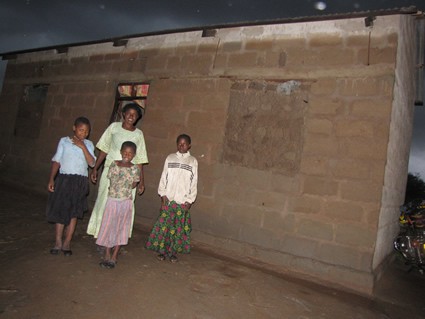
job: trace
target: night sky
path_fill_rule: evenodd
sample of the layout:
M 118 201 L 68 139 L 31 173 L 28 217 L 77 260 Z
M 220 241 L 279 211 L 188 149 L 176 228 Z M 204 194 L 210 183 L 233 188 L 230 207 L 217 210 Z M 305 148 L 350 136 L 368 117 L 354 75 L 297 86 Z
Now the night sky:
M 58 44 L 66 44 L 148 32 L 190 27 L 240 22 L 309 16 L 406 7 L 413 5 L 420 9 L 425 11 L 425 0 L 362 0 L 358 1 L 342 0 L 321 1 L 305 0 L 297 0 L 293 1 L 285 0 L 211 0 L 1 0 L 0 5 L 0 52 L 4 52 L 48 46 Z
M 44 0 L 0 0 L 0 53 L 35 48 L 97 40 L 156 31 L 224 24 L 229 23 L 279 19 L 385 9 L 389 9 L 413 6 L 425 12 L 425 0 L 361 0 L 357 1 L 343 0 L 319 1 L 309 0 L 190 0 Z M 420 174 L 425 180 L 425 114 L 424 107 L 418 107 L 415 114 L 415 128 L 411 154 L 409 171 Z M 0 61 L 0 87 L 1 85 L 6 62 Z

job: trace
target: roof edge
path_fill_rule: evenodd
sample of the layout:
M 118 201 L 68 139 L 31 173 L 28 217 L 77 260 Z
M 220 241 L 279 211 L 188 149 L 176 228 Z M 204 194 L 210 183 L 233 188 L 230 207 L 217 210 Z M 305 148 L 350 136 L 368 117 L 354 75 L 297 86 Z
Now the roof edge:
M 358 18 L 375 16 L 398 15 L 396 14 L 411 15 L 424 15 L 424 12 L 420 11 L 415 6 L 411 6 L 407 7 L 379 10 L 363 11 L 348 13 L 340 13 L 324 15 L 310 16 L 291 18 L 264 20 L 259 20 L 247 22 L 238 22 L 225 24 L 209 25 L 175 29 L 168 29 L 160 31 L 155 31 L 116 37 L 105 38 L 97 40 L 72 43 L 14 51 L 4 52 L 0 52 L 0 56 L 3 60 L 14 59 L 18 55 L 27 53 L 31 53 L 43 51 L 56 50 L 60 52 L 66 52 L 68 48 L 73 47 L 98 44 L 110 42 L 117 43 L 133 38 L 137 38 L 149 36 L 189 32 L 213 29 L 223 29 L 236 27 L 249 26 L 266 25 L 321 21 L 346 19 L 351 18 Z

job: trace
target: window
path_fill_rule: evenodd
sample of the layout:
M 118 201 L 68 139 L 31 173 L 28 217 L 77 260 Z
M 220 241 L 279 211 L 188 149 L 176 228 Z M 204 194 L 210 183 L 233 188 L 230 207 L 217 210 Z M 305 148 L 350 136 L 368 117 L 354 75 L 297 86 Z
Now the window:
M 23 137 L 33 139 L 37 139 L 39 136 L 42 122 L 43 112 L 48 89 L 48 84 L 36 84 L 34 85 L 29 85 L 24 87 L 23 94 L 19 103 L 15 126 L 14 135 L 18 137 Z
M 124 106 L 129 103 L 135 103 L 139 105 L 142 110 L 142 114 L 144 114 L 146 105 L 146 101 L 149 88 L 149 84 L 143 83 L 120 83 L 117 87 L 115 102 L 113 111 L 111 116 L 110 123 L 114 122 L 121 121 L 122 117 L 122 113 L 121 111 Z

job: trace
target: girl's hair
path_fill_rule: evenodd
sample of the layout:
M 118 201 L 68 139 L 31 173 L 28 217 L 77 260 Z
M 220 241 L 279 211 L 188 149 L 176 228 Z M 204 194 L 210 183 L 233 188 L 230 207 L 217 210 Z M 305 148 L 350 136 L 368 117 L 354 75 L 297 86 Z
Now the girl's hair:
M 134 153 L 136 153 L 137 149 L 137 148 L 136 144 L 130 141 L 127 141 L 123 142 L 123 143 L 121 147 L 121 151 L 125 148 L 129 148 L 133 149 Z
M 142 118 L 142 112 L 141 108 L 138 104 L 134 103 L 128 103 L 130 104 L 126 104 L 122 109 L 122 113 L 126 113 L 129 109 L 133 109 L 134 110 L 138 113 L 138 117 L 139 119 Z
M 185 134 L 180 134 L 177 138 L 176 142 L 177 144 L 180 139 L 185 139 L 188 144 L 190 145 L 191 143 L 191 137 L 189 135 Z
M 77 118 L 76 118 L 74 122 L 74 126 L 76 127 L 82 124 L 84 124 L 90 127 L 89 128 L 91 127 L 90 121 L 85 117 L 79 117 Z

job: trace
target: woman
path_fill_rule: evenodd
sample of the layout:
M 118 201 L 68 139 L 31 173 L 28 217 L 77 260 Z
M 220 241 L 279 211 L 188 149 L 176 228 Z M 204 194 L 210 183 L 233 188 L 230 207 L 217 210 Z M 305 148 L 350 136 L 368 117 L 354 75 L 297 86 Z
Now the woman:
M 90 177 L 93 183 L 97 183 L 97 170 L 105 159 L 105 164 L 99 185 L 98 194 L 88 225 L 87 233 L 97 238 L 101 224 L 104 211 L 108 195 L 109 180 L 106 176 L 110 165 L 113 161 L 121 159 L 120 149 L 123 142 L 128 141 L 134 142 L 137 147 L 137 154 L 131 163 L 139 165 L 140 175 L 140 181 L 136 191 L 140 196 L 144 191 L 143 164 L 148 164 L 146 149 L 143 132 L 135 127 L 136 122 L 143 116 L 140 108 L 135 102 L 124 106 L 122 111 L 123 115 L 123 122 L 113 122 L 104 132 L 96 146 L 100 151 Z M 132 225 L 134 220 L 134 207 L 133 205 L 132 218 Z M 133 191 L 133 199 L 135 198 L 136 188 Z

